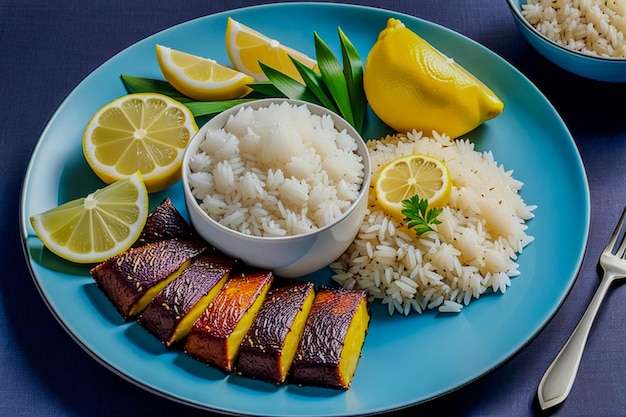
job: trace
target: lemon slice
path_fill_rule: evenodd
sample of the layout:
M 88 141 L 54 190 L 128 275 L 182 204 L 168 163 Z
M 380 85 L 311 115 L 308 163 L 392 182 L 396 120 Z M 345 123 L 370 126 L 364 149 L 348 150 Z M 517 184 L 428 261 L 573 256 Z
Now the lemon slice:
M 156 51 L 158 63 L 165 78 L 173 87 L 183 94 L 191 98 L 202 101 L 217 101 L 240 98 L 252 90 L 246 85 L 253 82 L 253 78 L 241 72 L 225 66 L 211 59 L 198 56 L 159 45 L 156 45 Z
M 452 183 L 449 171 L 444 162 L 437 158 L 422 154 L 414 154 L 394 159 L 385 165 L 378 174 L 374 186 L 378 202 L 389 213 L 399 218 L 403 218 L 402 209 L 402 201 L 417 195 L 422 199 L 428 199 L 428 207 L 442 207 L 446 205 L 450 196 Z
M 429 133 L 433 131 L 446 134 L 452 138 L 456 138 L 469 132 L 488 120 L 495 118 L 502 112 L 504 104 L 489 87 L 463 67 L 445 55 L 407 27 L 398 19 L 390 18 L 385 29 L 380 33 L 377 41 L 371 49 L 365 63 L 363 79 L 365 94 L 374 113 L 389 126 L 401 133 L 417 130 Z
M 39 214 L 30 216 L 30 221 L 35 232 L 44 245 L 52 252 L 64 259 L 79 263 L 94 263 L 101 262 L 128 249 L 138 238 L 145 224 L 148 213 L 148 194 L 140 174 L 137 172 L 126 179 L 115 182 L 84 197 L 66 203 Z
M 85 157 L 92 170 L 107 184 L 125 178 L 139 171 L 149 192 L 159 191 L 168 187 L 180 179 L 183 153 L 192 136 L 197 132 L 198 127 L 192 114 L 184 105 L 164 95 L 153 93 L 138 93 L 124 96 L 104 106 L 94 115 L 84 131 L 82 144 Z
M 283 45 L 278 41 L 267 36 L 236 21 L 229 17 L 226 32 L 226 48 L 231 61 L 235 68 L 253 77 L 258 81 L 268 80 L 260 67 L 259 61 L 290 76 L 298 81 L 303 82 L 295 66 L 289 57 L 290 56 L 312 69 L 317 68 L 317 62 L 305 54 Z

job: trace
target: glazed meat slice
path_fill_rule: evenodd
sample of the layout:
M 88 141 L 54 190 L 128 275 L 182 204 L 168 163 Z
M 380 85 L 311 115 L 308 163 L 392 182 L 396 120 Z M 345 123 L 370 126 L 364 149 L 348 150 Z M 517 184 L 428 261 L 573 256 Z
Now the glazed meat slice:
M 168 196 L 149 214 L 140 236 L 133 246 L 139 246 L 160 241 L 172 239 L 196 239 L 195 233 L 187 222 L 173 204 Z
M 185 352 L 195 358 L 228 372 L 233 370 L 241 342 L 252 323 L 256 314 L 260 308 L 273 280 L 272 272 L 244 266 L 231 275 L 220 291 L 196 321 L 193 325 L 184 347 Z
M 133 318 L 142 311 L 153 298 L 171 281 L 179 275 L 190 264 L 191 260 L 207 249 L 203 242 L 196 240 L 184 240 L 172 239 L 149 244 L 139 247 L 130 249 L 121 254 L 107 260 L 91 269 L 90 273 L 97 284 L 117 309 L 125 320 Z
M 290 280 L 286 280 L 272 286 L 252 325 L 241 344 L 237 367 L 237 371 L 241 374 L 282 384 L 286 380 L 310 310 L 315 296 L 313 283 Z
M 293 364 L 293 381 L 299 384 L 324 386 L 341 389 L 349 389 L 360 357 L 370 319 L 367 307 L 367 295 L 365 291 L 341 289 L 334 289 L 323 287 L 316 294 Z
M 214 249 L 209 249 L 201 255 L 175 279 L 166 285 L 148 305 L 137 321 L 167 346 L 171 346 L 185 337 L 189 332 L 193 323 L 211 302 L 227 280 L 232 269 L 236 262 L 233 258 L 228 257 Z

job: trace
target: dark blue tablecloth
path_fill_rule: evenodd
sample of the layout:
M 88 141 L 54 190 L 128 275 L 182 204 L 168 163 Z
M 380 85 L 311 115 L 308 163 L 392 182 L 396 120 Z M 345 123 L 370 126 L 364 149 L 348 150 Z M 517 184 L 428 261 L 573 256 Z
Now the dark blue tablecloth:
M 4 0 L 0 2 L 0 122 L 1 232 L 2 241 L 0 287 L 0 416 L 96 416 L 211 415 L 170 401 L 127 382 L 95 361 L 76 344 L 51 315 L 33 283 L 22 252 L 18 222 L 19 197 L 24 173 L 34 146 L 56 108 L 85 76 L 120 50 L 149 35 L 190 19 L 229 9 L 264 3 L 257 1 L 232 0 L 128 1 L 74 1 Z M 476 40 L 509 61 L 537 85 L 558 110 L 577 142 L 587 171 L 592 201 L 590 239 L 579 277 L 561 308 L 540 334 L 508 362 L 482 378 L 440 398 L 389 415 L 417 415 L 520 416 L 540 414 L 536 398 L 538 381 L 577 323 L 598 284 L 597 259 L 626 201 L 626 84 L 595 83 L 564 72 L 539 56 L 518 33 L 505 0 L 479 0 L 472 2 L 457 0 L 373 0 L 350 2 L 402 12 L 438 23 Z M 575 385 L 567 402 L 550 413 L 565 416 L 626 416 L 626 389 L 626 286 L 613 287 L 594 325 Z

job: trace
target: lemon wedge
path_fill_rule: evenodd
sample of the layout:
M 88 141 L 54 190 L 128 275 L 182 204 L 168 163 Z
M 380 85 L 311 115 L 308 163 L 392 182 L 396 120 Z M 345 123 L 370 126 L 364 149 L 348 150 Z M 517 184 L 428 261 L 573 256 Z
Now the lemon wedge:
M 377 200 L 382 208 L 399 219 L 404 217 L 402 213 L 403 206 L 402 201 L 417 195 L 422 199 L 427 199 L 429 208 L 446 206 L 450 196 L 452 183 L 449 171 L 444 162 L 437 158 L 423 154 L 413 154 L 394 159 L 381 168 L 377 176 L 374 184 Z
M 137 171 L 141 172 L 145 184 L 149 192 L 159 191 L 170 186 L 180 179 L 183 153 L 192 136 L 197 132 L 198 127 L 192 114 L 184 105 L 162 94 L 150 93 L 139 93 L 127 95 L 115 100 L 101 108 L 92 118 L 85 129 L 82 140 L 83 152 L 89 165 L 99 178 L 108 184 L 132 175 Z
M 166 47 L 161 45 L 156 45 L 156 53 L 159 66 L 164 77 L 176 90 L 191 98 L 202 101 L 217 101 L 240 98 L 252 90 L 246 85 L 253 82 L 253 78 L 241 72 L 225 66 L 213 60 Z
M 125 179 L 113 183 L 90 194 L 85 197 L 68 202 L 44 212 L 30 217 L 31 224 L 38 237 L 49 250 L 62 258 L 77 263 L 94 263 L 101 262 L 126 250 L 137 240 L 146 222 L 148 211 L 148 194 L 140 174 L 138 172 Z
M 368 55 L 364 69 L 364 88 L 367 99 L 374 113 L 385 123 L 397 131 L 402 133 L 414 130 L 428 132 L 435 131 L 456 138 L 474 129 L 486 121 L 498 116 L 503 111 L 503 102 L 482 82 L 463 67 L 446 56 L 408 28 L 398 19 L 390 18 L 385 29 L 381 33 Z
M 303 81 L 291 59 L 290 56 L 312 69 L 317 68 L 317 61 L 305 54 L 289 47 L 283 45 L 277 40 L 269 37 L 228 17 L 226 33 L 226 48 L 231 61 L 235 68 L 253 77 L 258 81 L 266 81 L 267 79 L 260 66 L 259 61 L 303 83 Z

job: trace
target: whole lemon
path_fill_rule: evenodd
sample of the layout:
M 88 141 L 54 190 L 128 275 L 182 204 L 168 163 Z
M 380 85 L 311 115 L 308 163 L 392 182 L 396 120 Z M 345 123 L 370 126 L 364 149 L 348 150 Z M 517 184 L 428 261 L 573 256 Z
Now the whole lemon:
M 503 109 L 503 102 L 484 84 L 464 68 L 446 56 L 408 28 L 398 19 L 390 18 L 367 57 L 364 70 L 364 88 L 367 99 L 374 113 L 385 123 L 397 131 L 404 132 L 415 130 L 427 132 L 435 131 L 446 134 L 453 138 L 459 137 L 500 114 Z

